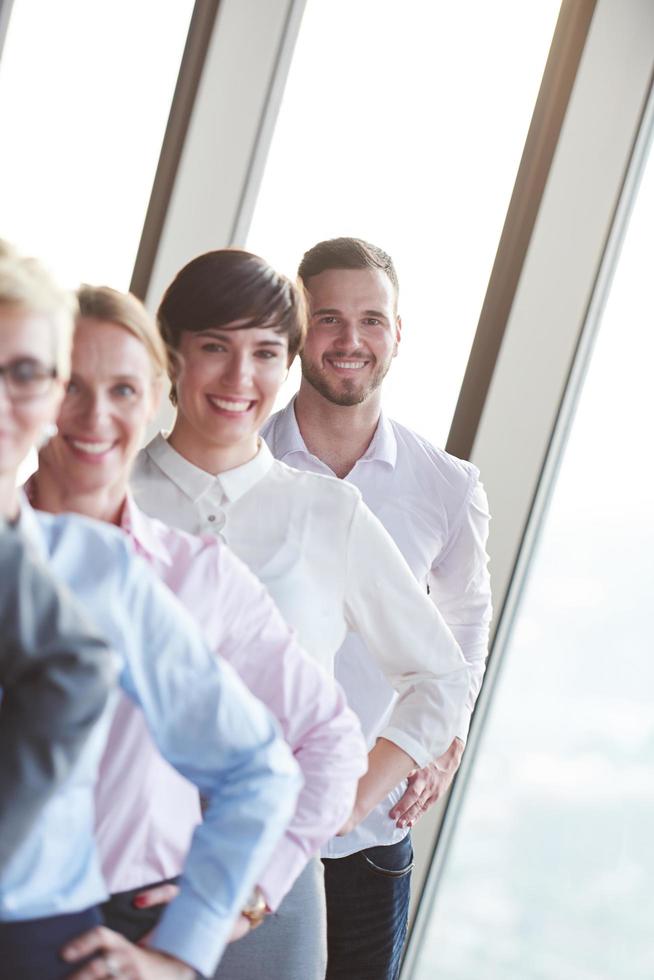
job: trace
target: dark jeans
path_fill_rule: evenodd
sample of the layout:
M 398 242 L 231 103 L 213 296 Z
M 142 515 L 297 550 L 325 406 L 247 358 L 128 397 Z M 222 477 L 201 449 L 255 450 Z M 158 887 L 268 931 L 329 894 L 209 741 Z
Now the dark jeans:
M 132 942 L 137 942 L 141 939 L 156 926 L 166 906 L 159 905 L 143 909 L 135 907 L 132 903 L 135 896 L 149 888 L 166 883 L 177 883 L 179 879 L 173 878 L 165 881 L 161 881 L 120 893 L 114 893 L 101 907 L 102 914 L 107 927 L 121 934 Z
M 63 980 L 81 967 L 89 958 L 79 961 L 73 965 L 64 962 L 59 955 L 60 949 L 69 941 L 100 924 L 102 919 L 97 907 L 80 912 L 18 922 L 0 922 L 0 977 L 4 980 Z
M 402 841 L 392 845 L 369 848 L 344 858 L 324 859 L 327 906 L 327 931 L 328 963 L 326 980 L 397 980 L 407 928 L 413 853 L 410 838 L 408 834 Z

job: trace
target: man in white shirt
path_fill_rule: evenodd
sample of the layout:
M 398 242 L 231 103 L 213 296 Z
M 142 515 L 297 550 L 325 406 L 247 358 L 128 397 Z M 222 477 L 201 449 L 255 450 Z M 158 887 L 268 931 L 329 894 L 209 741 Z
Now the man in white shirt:
M 328 980 L 397 980 L 407 926 L 412 855 L 409 828 L 446 792 L 460 763 L 471 715 L 484 673 L 491 610 L 491 599 L 485 547 L 489 520 L 487 501 L 475 467 L 446 453 L 384 415 L 381 408 L 382 382 L 398 350 L 402 324 L 397 310 L 398 280 L 391 258 L 379 248 L 357 239 L 343 238 L 319 243 L 305 254 L 298 272 L 309 294 L 311 313 L 307 339 L 302 356 L 302 383 L 296 398 L 268 421 L 262 433 L 277 458 L 294 467 L 346 479 L 361 489 L 364 499 L 395 540 L 419 582 L 424 584 L 462 649 L 470 670 L 470 690 L 456 736 L 446 753 L 423 769 L 415 771 L 351 833 L 331 841 L 323 851 L 328 913 Z M 370 748 L 383 729 L 393 705 L 394 693 L 356 634 L 349 634 L 336 658 L 336 674 L 360 720 Z

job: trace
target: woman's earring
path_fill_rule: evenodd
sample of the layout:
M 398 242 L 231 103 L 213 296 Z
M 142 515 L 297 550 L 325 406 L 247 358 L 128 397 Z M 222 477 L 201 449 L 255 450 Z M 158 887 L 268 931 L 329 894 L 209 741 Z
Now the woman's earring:
M 42 429 L 36 447 L 39 450 L 43 448 L 53 437 L 57 435 L 58 431 L 57 425 L 54 423 L 46 423 Z

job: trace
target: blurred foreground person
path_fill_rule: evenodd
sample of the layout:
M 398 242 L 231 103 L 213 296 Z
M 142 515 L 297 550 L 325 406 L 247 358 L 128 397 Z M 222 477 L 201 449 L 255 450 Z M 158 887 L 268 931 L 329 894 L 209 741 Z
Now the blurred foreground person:
M 293 812 L 299 781 L 297 768 L 265 708 L 251 696 L 229 666 L 221 663 L 206 649 L 192 620 L 149 571 L 117 530 L 78 517 L 44 515 L 32 510 L 14 489 L 19 465 L 57 415 L 69 371 L 73 308 L 70 297 L 62 293 L 38 264 L 0 246 L 0 364 L 12 378 L 23 377 L 31 397 L 10 400 L 2 419 L 0 446 L 0 509 L 83 605 L 92 622 L 120 657 L 122 689 L 142 708 L 158 746 L 167 759 L 196 784 L 207 800 L 205 819 L 193 836 L 179 896 L 171 903 L 146 947 L 139 948 L 101 926 L 99 904 L 107 897 L 93 837 L 93 790 L 112 712 L 105 710 L 68 778 L 46 805 L 29 833 L 0 874 L 0 962 L 4 976 L 24 980 L 54 980 L 71 975 L 79 980 L 103 977 L 129 977 L 133 980 L 187 978 L 212 972 L 228 940 L 233 923 Z
M 97 720 L 103 712 L 118 671 L 104 642 L 96 635 L 70 595 L 63 590 L 32 555 L 15 527 L 0 523 L 0 872 L 6 865 L 19 845 L 26 837 L 44 805 L 69 774 Z M 6 400 L 22 387 L 20 377 L 12 379 L 11 373 L 4 380 L 0 374 L 0 418 L 6 417 Z
M 245 931 L 276 909 L 312 855 L 347 821 L 353 808 L 358 778 L 366 769 L 366 749 L 357 720 L 331 676 L 302 650 L 259 579 L 214 536 L 197 537 L 167 526 L 139 510 L 127 489 L 131 466 L 143 440 L 144 428 L 156 412 L 166 369 L 166 352 L 154 321 L 136 298 L 105 287 L 83 287 L 78 294 L 80 308 L 73 341 L 71 378 L 58 419 L 58 431 L 40 455 L 39 468 L 27 487 L 32 504 L 49 512 L 78 512 L 119 526 L 129 537 L 134 547 L 193 615 L 211 649 L 229 661 L 250 689 L 276 716 L 305 778 L 296 811 L 241 916 Z M 155 748 L 141 712 L 124 696 L 114 717 L 96 788 L 96 833 L 104 874 L 113 898 L 102 907 L 106 923 L 132 939 L 139 939 L 156 924 L 164 900 L 177 892 L 173 886 L 154 887 L 180 875 L 191 838 L 201 818 L 198 791 L 167 764 Z
M 158 312 L 160 329 L 171 351 L 171 375 L 178 414 L 170 436 L 158 435 L 137 457 L 132 486 L 137 502 L 146 512 L 186 531 L 220 536 L 264 583 L 305 649 L 333 674 L 334 657 L 349 629 L 360 633 L 398 696 L 394 710 L 379 738 L 369 742 L 368 772 L 360 782 L 352 818 L 341 830 L 357 825 L 407 772 L 445 750 L 452 740 L 468 688 L 467 669 L 457 645 L 432 603 L 422 592 L 388 534 L 363 503 L 358 490 L 331 478 L 301 473 L 275 460 L 258 435 L 294 357 L 303 344 L 307 314 L 302 292 L 259 257 L 239 250 L 220 250 L 201 255 L 183 268 L 166 291 Z M 282 905 L 277 916 L 269 918 L 260 929 L 229 949 L 215 976 L 227 980 L 248 980 L 262 974 L 281 980 L 322 980 L 325 969 L 325 911 L 321 863 L 316 860 Z
M 337 477 L 357 487 L 402 552 L 418 584 L 436 606 L 460 646 L 469 668 L 469 685 L 465 705 L 450 743 L 396 784 L 359 827 L 345 837 L 335 839 L 323 850 L 327 899 L 329 980 L 396 980 L 407 928 L 413 855 L 409 829 L 447 791 L 461 759 L 471 715 L 483 679 L 491 613 L 491 598 L 486 549 L 489 519 L 486 496 L 476 467 L 453 457 L 383 414 L 381 404 L 382 383 L 398 351 L 401 335 L 397 277 L 391 258 L 377 247 L 357 239 L 343 238 L 319 243 L 305 254 L 298 273 L 309 295 L 312 316 L 302 357 L 302 382 L 297 397 L 269 421 L 263 433 L 275 457 L 303 471 Z M 378 736 L 393 709 L 395 694 L 365 639 L 350 632 L 339 652 L 336 672 L 369 740 Z M 411 637 L 406 634 L 397 650 L 399 658 L 410 649 Z

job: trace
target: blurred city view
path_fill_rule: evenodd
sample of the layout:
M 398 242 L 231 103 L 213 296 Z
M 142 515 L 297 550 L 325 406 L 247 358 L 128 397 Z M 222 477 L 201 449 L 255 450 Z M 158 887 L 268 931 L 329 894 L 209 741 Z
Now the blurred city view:
M 651 621 L 654 587 L 654 466 L 651 447 L 654 347 L 654 163 L 651 154 L 634 208 L 549 508 L 540 534 L 446 866 L 417 973 L 420 980 L 650 980 L 654 975 L 654 936 L 651 893 L 654 876 L 654 641 Z

